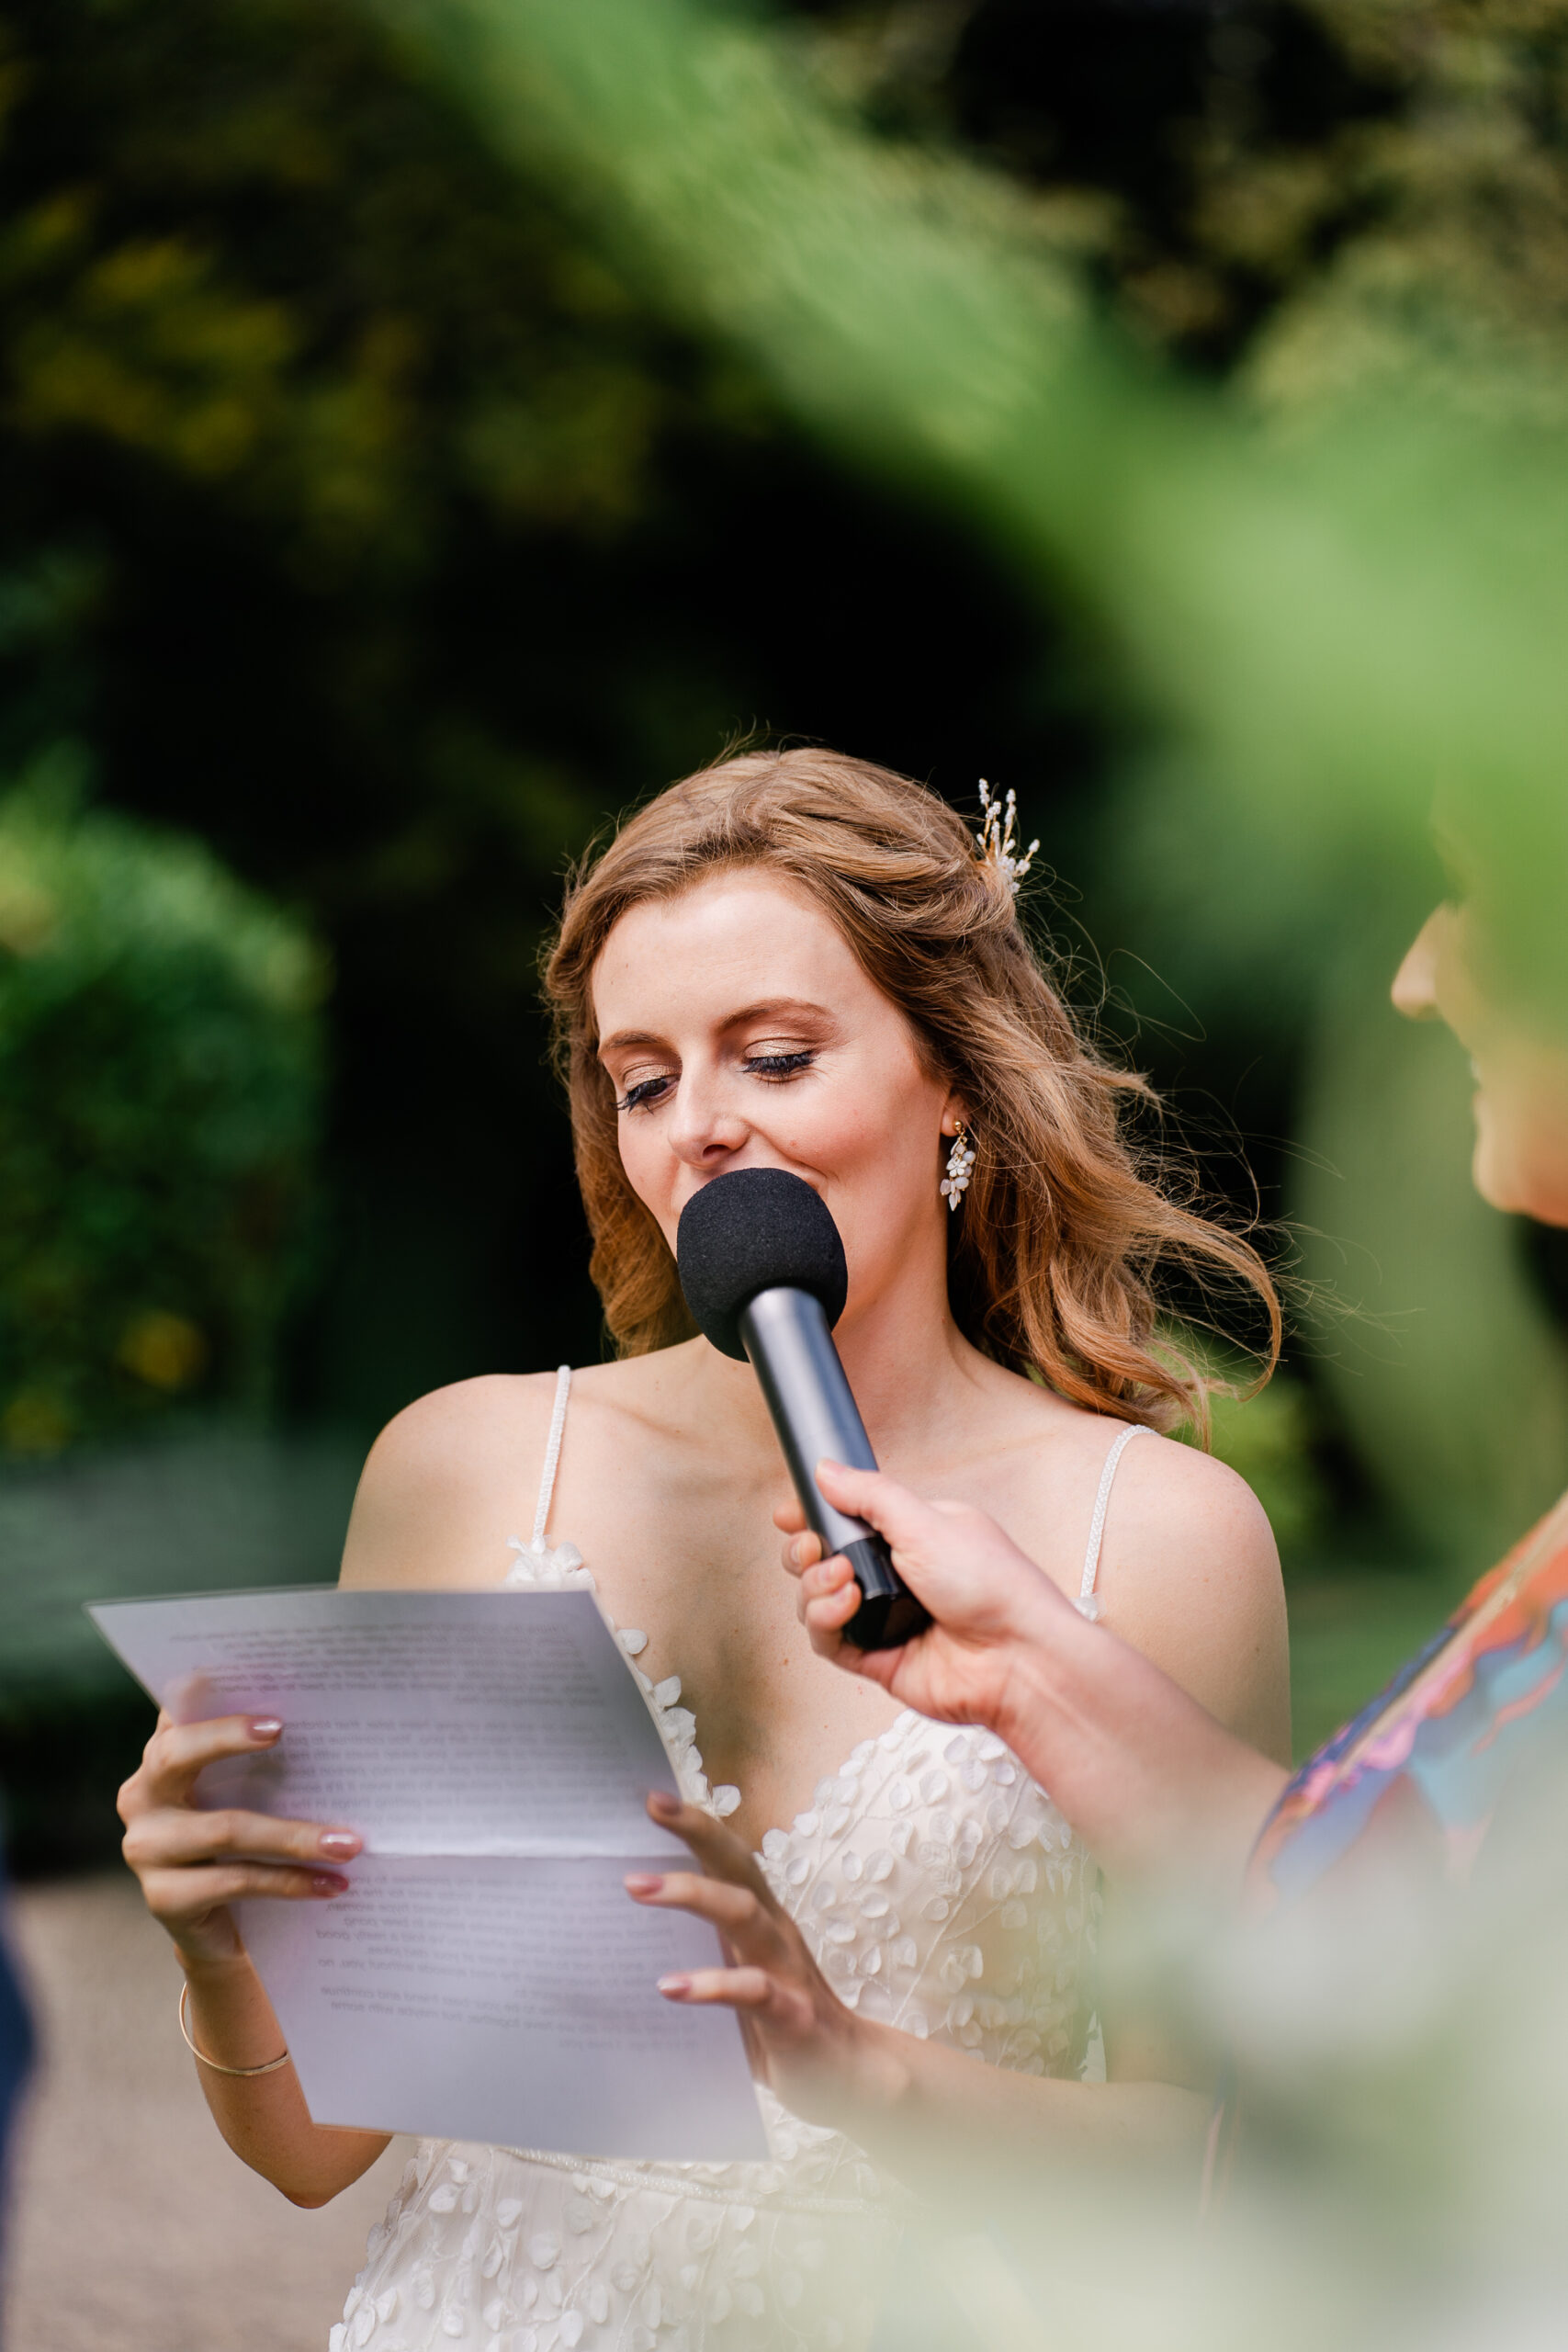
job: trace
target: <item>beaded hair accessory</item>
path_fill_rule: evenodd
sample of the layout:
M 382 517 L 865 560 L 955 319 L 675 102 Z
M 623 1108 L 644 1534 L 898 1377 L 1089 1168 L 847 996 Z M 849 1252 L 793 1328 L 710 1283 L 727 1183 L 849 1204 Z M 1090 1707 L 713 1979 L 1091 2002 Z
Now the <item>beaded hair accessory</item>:
M 1040 844 L 1036 837 L 1021 853 L 1015 847 L 1016 796 L 1010 786 L 1004 798 L 993 797 L 987 779 L 978 780 L 983 825 L 975 837 L 981 861 L 991 864 L 1004 876 L 1011 896 L 1016 899 L 1021 881 L 1028 873 Z

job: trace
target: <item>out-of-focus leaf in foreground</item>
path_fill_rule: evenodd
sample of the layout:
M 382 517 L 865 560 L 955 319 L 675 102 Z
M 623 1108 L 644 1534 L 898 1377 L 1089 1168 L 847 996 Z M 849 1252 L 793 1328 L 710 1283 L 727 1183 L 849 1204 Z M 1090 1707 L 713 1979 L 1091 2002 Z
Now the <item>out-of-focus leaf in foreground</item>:
M 880 141 L 810 85 L 750 17 L 685 0 L 379 0 L 378 12 L 461 87 L 500 146 L 533 175 L 547 175 L 630 263 L 715 335 L 743 346 L 816 429 L 879 465 L 950 492 L 1006 537 L 1042 581 L 1082 598 L 1125 651 L 1131 682 L 1207 745 L 1232 788 L 1303 856 L 1332 859 L 1422 822 L 1441 780 L 1484 808 L 1522 888 L 1532 867 L 1520 831 L 1554 785 L 1568 709 L 1568 667 L 1557 657 L 1568 615 L 1568 468 L 1554 436 L 1478 427 L 1393 392 L 1337 415 L 1333 432 L 1276 447 L 1241 413 L 1161 379 L 1099 326 L 1031 236 L 1025 209 L 961 161 Z

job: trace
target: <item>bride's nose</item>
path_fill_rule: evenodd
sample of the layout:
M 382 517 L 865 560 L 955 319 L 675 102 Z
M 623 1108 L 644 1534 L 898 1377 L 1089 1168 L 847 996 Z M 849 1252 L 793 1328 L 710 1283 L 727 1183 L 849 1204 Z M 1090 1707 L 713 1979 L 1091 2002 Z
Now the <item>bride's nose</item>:
M 687 1068 L 682 1070 L 665 1135 L 677 1159 L 691 1166 L 707 1170 L 721 1165 L 744 1147 L 750 1130 L 729 1092 L 722 1073 L 706 1073 Z

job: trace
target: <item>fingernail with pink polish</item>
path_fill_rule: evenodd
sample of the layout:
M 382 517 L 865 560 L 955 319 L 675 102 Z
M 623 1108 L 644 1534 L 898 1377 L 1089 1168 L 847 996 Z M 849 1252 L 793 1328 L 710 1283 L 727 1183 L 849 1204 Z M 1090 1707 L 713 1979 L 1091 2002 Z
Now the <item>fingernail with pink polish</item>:
M 333 1830 L 321 1833 L 318 1840 L 319 1850 L 324 1855 L 346 1859 L 356 1855 L 361 1849 L 362 1839 L 355 1832 Z
M 667 1974 L 657 1980 L 657 1989 L 665 1996 L 676 1996 L 687 1993 L 691 1988 L 691 1977 L 683 1974 Z
M 348 1891 L 348 1880 L 337 1874 L 329 1872 L 317 1872 L 312 1875 L 312 1891 L 317 1896 L 327 1897 L 338 1895 Z
M 257 1740 L 268 1741 L 277 1738 L 284 1727 L 280 1719 L 270 1717 L 252 1718 L 249 1726 L 251 1736 Z
M 664 1882 L 662 1875 L 642 1873 L 632 1873 L 626 1876 L 624 1883 L 628 1892 L 636 1895 L 646 1895 L 655 1894 L 662 1888 Z
M 681 1810 L 681 1800 L 676 1796 L 661 1790 L 651 1792 L 649 1801 L 650 1811 L 662 1817 L 671 1818 Z

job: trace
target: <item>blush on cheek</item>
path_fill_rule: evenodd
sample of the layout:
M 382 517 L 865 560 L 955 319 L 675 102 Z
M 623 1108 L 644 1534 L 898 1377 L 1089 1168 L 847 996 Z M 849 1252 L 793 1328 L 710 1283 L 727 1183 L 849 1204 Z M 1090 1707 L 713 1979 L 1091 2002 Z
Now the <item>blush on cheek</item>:
M 651 1145 L 638 1135 L 628 1135 L 626 1124 L 623 1122 L 619 1143 L 621 1164 L 632 1189 L 657 1223 L 672 1250 L 676 1220 L 672 1206 L 674 1170 L 670 1153 L 655 1140 Z

